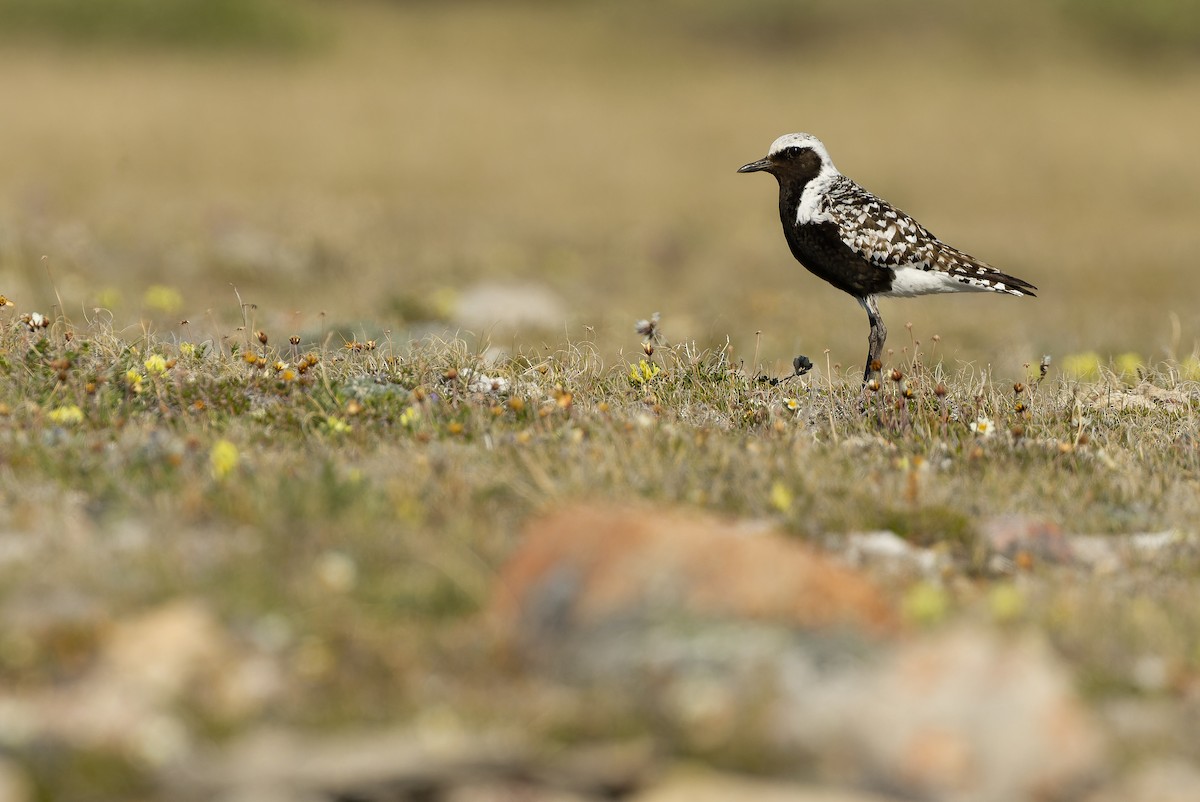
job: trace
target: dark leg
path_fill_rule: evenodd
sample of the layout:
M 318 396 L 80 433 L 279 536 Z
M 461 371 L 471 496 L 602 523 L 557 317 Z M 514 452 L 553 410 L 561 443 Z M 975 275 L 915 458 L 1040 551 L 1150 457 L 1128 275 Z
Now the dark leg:
M 867 312 L 870 324 L 869 348 L 864 375 L 864 384 L 868 382 L 879 369 L 874 367 L 877 363 L 881 366 L 883 348 L 886 340 L 887 332 L 878 310 L 875 295 L 858 298 L 859 303 Z

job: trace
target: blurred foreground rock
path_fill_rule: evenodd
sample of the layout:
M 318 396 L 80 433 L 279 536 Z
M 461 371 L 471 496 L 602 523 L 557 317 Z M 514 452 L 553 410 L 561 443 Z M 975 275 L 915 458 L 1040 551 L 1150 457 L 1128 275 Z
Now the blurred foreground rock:
M 825 788 L 703 770 L 678 770 L 664 778 L 660 783 L 633 797 L 633 802 L 730 802 L 736 800 L 745 800 L 755 802 L 888 802 L 889 798 L 859 791 Z
M 1080 568 L 1103 574 L 1113 573 L 1144 565 L 1169 565 L 1185 559 L 1195 561 L 1200 543 L 1194 534 L 1174 531 L 1095 535 L 1068 533 L 1053 521 L 1026 515 L 1008 515 L 987 519 L 980 524 L 980 533 L 989 556 L 988 569 L 994 573 L 1010 573 L 1016 569 L 1050 565 Z
M 1004 637 L 982 630 L 961 628 L 914 640 L 899 647 L 854 689 L 853 698 L 846 700 L 846 737 L 853 743 L 866 777 L 904 797 L 955 800 L 1010 800 L 1071 798 L 1093 781 L 1102 767 L 1103 745 L 1098 724 L 1073 693 L 1069 674 L 1039 635 Z
M 572 685 L 602 698 L 627 700 L 649 720 L 662 722 L 681 748 L 713 755 L 754 755 L 754 765 L 914 798 L 974 802 L 1071 799 L 1089 786 L 1100 772 L 1105 751 L 1098 724 L 1075 696 L 1068 673 L 1040 636 L 1002 633 L 985 628 L 906 634 L 892 601 L 865 574 L 840 565 L 791 538 L 763 527 L 748 528 L 701 515 L 641 508 L 584 506 L 565 509 L 531 522 L 523 542 L 498 577 L 489 612 L 504 644 L 549 680 Z
M 867 569 L 874 575 L 889 579 L 936 579 L 952 568 L 952 559 L 944 550 L 918 546 L 887 530 L 853 533 L 826 538 L 824 546 L 846 563 L 856 568 Z
M 206 711 L 215 720 L 234 720 L 256 711 L 276 693 L 281 682 L 275 665 L 238 649 L 203 602 L 182 599 L 116 623 L 107 634 L 92 667 L 73 681 L 11 695 L 0 691 L 0 743 L 20 747 L 30 744 L 63 745 L 72 748 L 101 750 L 152 766 L 178 759 L 190 749 L 190 733 L 179 715 L 181 705 L 189 705 Z
M 983 522 L 980 527 L 982 536 L 992 558 L 993 570 L 1001 570 L 1006 562 L 1017 564 L 1030 564 L 1034 561 L 1045 563 L 1067 564 L 1073 559 L 1073 553 L 1067 537 L 1059 526 L 1052 522 L 1038 518 L 1012 515 L 994 517 Z
M 32 784 L 20 766 L 0 755 L 0 802 L 31 802 L 34 798 Z
M 1140 767 L 1113 787 L 1089 799 L 1088 802 L 1194 802 L 1200 798 L 1200 767 L 1180 760 L 1160 760 Z
M 807 802 L 871 802 L 884 799 L 938 802 L 1104 802 L 1172 799 L 1173 788 L 1197 786 L 1190 764 L 1153 763 L 1123 778 L 1110 767 L 1101 723 L 1078 701 L 1065 665 L 1038 634 L 961 619 L 955 626 L 922 630 L 904 622 L 905 578 L 937 583 L 943 555 L 910 547 L 887 532 L 848 537 L 840 560 L 763 524 L 732 523 L 711 516 L 650 507 L 585 505 L 566 508 L 533 520 L 498 577 L 484 613 L 492 631 L 499 670 L 483 667 L 493 700 L 467 702 L 453 727 L 416 725 L 346 733 L 266 731 L 260 718 L 287 682 L 277 656 L 265 656 L 232 636 L 201 600 L 181 599 L 97 628 L 76 674 L 17 692 L 0 691 L 0 744 L 18 761 L 58 751 L 115 755 L 158 778 L 163 799 L 499 802 L 569 802 L 749 799 Z M 986 534 L 992 554 L 1033 552 L 1050 564 L 1063 542 L 1053 526 L 1006 518 Z M 1139 553 L 1170 554 L 1195 547 L 1187 539 L 1148 535 L 1106 540 Z M 230 727 L 257 721 L 260 728 L 217 747 L 206 743 L 189 711 L 202 711 L 203 722 Z M 680 770 L 675 762 L 683 755 L 723 768 L 757 772 L 760 778 Z M 459 678 L 433 678 L 440 704 L 456 710 Z M 26 798 L 24 766 L 15 761 L 7 775 L 16 802 Z M 502 730 L 473 731 L 477 712 L 483 720 L 510 722 Z M 628 733 L 628 740 L 578 747 L 615 733 Z M 1068 539 L 1069 560 L 1078 560 L 1078 540 Z M 469 673 L 460 680 L 473 686 L 485 678 Z M 1107 731 L 1122 738 L 1111 714 Z M 1168 721 L 1162 733 L 1186 731 Z
M 502 570 L 493 595 L 490 613 L 502 630 L 536 651 L 543 642 L 555 647 L 553 638 L 637 622 L 668 621 L 684 617 L 767 621 L 811 631 L 846 631 L 875 638 L 898 630 L 898 618 L 877 588 L 861 574 L 842 566 L 800 542 L 759 526 L 737 526 L 711 517 L 677 511 L 660 512 L 645 508 L 576 506 L 537 519 L 529 525 L 522 546 Z
M 623 798 L 646 784 L 655 768 L 654 755 L 646 741 L 548 754 L 538 752 L 518 736 L 499 734 L 461 734 L 432 738 L 420 731 L 396 729 L 337 735 L 305 735 L 284 731 L 259 731 L 164 774 L 164 782 L 182 798 L 256 801 L 357 800 L 364 802 L 401 802 L 436 799 L 457 802 L 485 802 L 516 799 L 532 802 L 570 802 L 574 800 Z
M 542 754 L 507 737 L 467 735 L 433 744 L 414 731 L 382 731 L 345 736 L 305 737 L 278 731 L 257 733 L 235 742 L 167 778 L 174 795 L 184 799 L 215 799 L 224 802 L 317 802 L 321 800 L 358 800 L 362 802 L 414 802 L 433 799 L 449 802 L 580 802 L 625 799 L 635 802 L 723 802 L 741 800 L 757 802 L 888 802 L 889 797 L 862 791 L 817 786 L 682 765 L 673 768 L 660 766 L 644 742 L 562 750 Z

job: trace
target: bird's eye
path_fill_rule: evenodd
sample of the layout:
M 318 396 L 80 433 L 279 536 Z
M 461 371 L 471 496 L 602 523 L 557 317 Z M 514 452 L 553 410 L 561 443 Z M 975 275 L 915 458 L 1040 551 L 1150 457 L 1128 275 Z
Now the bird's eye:
M 794 160 L 800 155 L 802 148 L 798 146 L 790 146 L 785 149 L 781 155 L 786 160 Z

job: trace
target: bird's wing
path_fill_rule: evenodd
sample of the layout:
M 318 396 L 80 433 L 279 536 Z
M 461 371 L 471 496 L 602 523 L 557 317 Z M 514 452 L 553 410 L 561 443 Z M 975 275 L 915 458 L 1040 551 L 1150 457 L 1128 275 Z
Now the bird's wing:
M 910 268 L 943 272 L 979 289 L 988 289 L 1020 295 L 1032 295 L 1033 285 L 997 270 L 986 263 L 941 241 L 909 215 L 869 192 L 851 180 L 841 176 L 825 195 L 821 211 L 823 218 L 834 223 L 844 244 L 871 264 L 883 268 Z
M 940 241 L 910 216 L 843 176 L 825 194 L 821 217 L 834 223 L 843 242 L 868 262 L 882 268 L 910 267 L 924 270 L 949 268 L 939 264 Z

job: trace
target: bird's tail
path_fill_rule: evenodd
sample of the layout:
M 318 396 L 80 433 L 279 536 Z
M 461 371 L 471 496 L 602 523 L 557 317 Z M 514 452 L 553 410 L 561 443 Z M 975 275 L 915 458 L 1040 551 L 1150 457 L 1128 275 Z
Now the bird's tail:
M 991 283 L 990 290 L 1018 296 L 1036 297 L 1037 287 L 1024 280 L 997 270 L 993 269 L 985 276 Z
M 1036 286 L 1024 280 L 1003 272 L 963 252 L 943 245 L 945 253 L 939 255 L 939 261 L 944 261 L 950 274 L 960 278 L 979 289 L 1019 296 L 1036 297 Z

